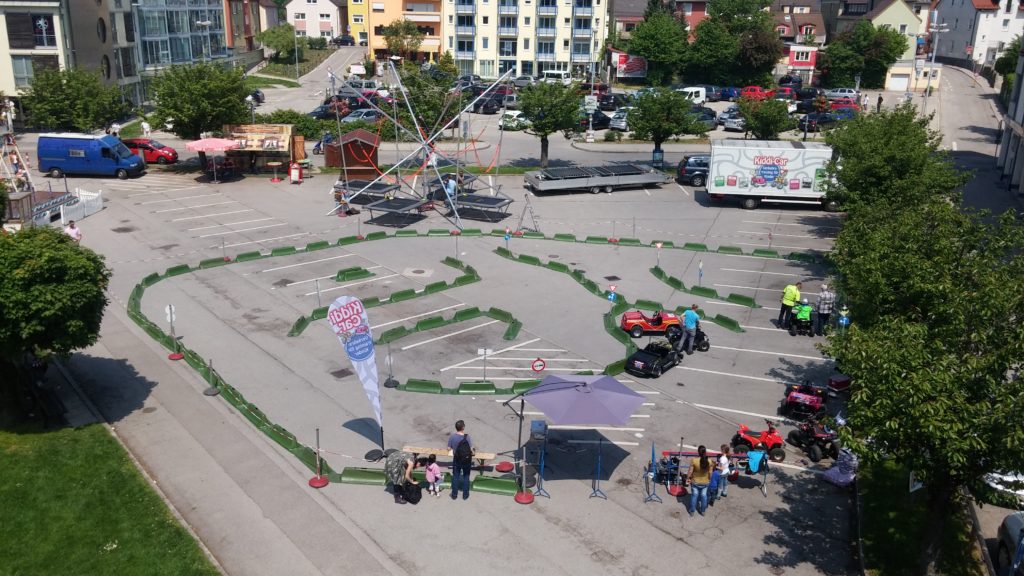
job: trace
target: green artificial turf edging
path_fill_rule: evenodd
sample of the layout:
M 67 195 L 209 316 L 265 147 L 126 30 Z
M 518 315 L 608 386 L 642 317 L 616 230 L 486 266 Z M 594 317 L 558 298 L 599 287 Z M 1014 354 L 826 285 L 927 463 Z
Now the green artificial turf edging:
M 657 266 L 650 268 L 650 272 L 659 280 L 676 290 L 698 296 L 730 302 L 752 308 L 761 308 L 752 297 L 731 293 L 727 297 L 722 297 L 713 289 L 699 286 L 687 288 L 681 280 L 675 277 L 668 275 L 664 270 Z M 638 301 L 637 306 L 643 308 Z
M 0 526 L 0 572 L 7 574 L 147 574 L 152 573 L 210 575 L 219 574 L 189 533 L 172 515 L 159 496 L 140 473 L 123 448 L 102 424 L 46 431 L 33 426 L 0 431 L 0 454 L 8 455 L 0 472 L 0 510 L 7 511 Z M 57 481 L 56 486 L 39 483 L 44 476 Z

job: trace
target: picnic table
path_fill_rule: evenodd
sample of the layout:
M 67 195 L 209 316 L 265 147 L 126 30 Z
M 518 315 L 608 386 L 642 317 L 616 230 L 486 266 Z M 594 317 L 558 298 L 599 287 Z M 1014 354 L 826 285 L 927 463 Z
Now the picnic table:
M 452 451 L 447 448 L 432 448 L 406 445 L 402 447 L 402 451 L 421 455 L 452 456 Z M 473 457 L 478 463 L 477 466 L 482 468 L 486 462 L 498 458 L 495 453 L 476 451 Z

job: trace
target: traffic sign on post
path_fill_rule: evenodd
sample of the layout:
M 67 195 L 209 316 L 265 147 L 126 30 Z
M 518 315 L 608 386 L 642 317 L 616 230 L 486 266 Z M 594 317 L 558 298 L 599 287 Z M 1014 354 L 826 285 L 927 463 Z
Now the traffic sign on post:
M 165 308 L 166 321 L 172 324 L 175 320 L 175 310 L 173 305 L 167 305 Z
M 584 109 L 589 113 L 595 112 L 598 108 L 598 97 L 595 95 L 586 95 L 585 100 Z
M 535 372 L 541 372 L 546 368 L 546 364 L 544 360 L 538 357 L 531 365 L 531 369 Z

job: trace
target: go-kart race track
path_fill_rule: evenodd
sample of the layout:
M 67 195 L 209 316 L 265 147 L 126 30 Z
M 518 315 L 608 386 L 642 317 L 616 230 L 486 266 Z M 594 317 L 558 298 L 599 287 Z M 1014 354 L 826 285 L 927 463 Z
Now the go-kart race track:
M 754 249 L 814 253 L 827 249 L 840 221 L 837 215 L 785 208 L 746 212 L 732 206 L 706 206 L 706 197 L 674 185 L 605 195 L 562 195 L 532 198 L 543 233 L 504 238 L 500 230 L 517 225 L 517 204 L 500 224 L 463 222 L 483 234 L 442 235 L 453 226 L 436 213 L 402 231 L 369 225 L 355 217 L 324 219 L 330 203 L 326 179 L 299 189 L 265 184 L 212 187 L 185 182 L 155 190 L 113 185 L 108 208 L 86 221 L 115 271 L 111 293 L 125 305 L 135 285 L 148 275 L 185 263 L 194 269 L 153 282 L 141 296 L 140 313 L 167 332 L 164 306 L 174 304 L 177 336 L 271 422 L 292 433 L 300 444 L 312 447 L 318 427 L 323 455 L 333 469 L 384 467 L 361 456 L 379 445 L 380 433 L 361 385 L 325 318 L 295 324 L 342 294 L 382 303 L 367 309 L 375 340 L 392 335 L 376 347 L 380 380 L 435 381 L 448 392 L 486 379 L 501 392 L 520 381 L 556 374 L 604 370 L 632 351 L 606 330 L 605 316 L 615 305 L 604 295 L 612 284 L 620 298 L 661 303 L 669 311 L 696 304 L 704 311 L 711 350 L 683 356 L 681 363 L 656 379 L 619 374 L 617 378 L 646 398 L 627 426 L 550 427 L 543 485 L 552 496 L 522 507 L 507 496 L 474 492 L 467 502 L 428 498 L 416 506 L 396 506 L 382 487 L 331 483 L 317 497 L 392 560 L 360 568 L 370 573 L 439 574 L 463 567 L 483 573 L 570 574 L 724 574 L 844 574 L 853 570 L 849 495 L 815 478 L 830 462 L 810 466 L 801 450 L 788 446 L 785 462 L 772 468 L 765 498 L 756 477 L 743 476 L 705 517 L 689 518 L 680 502 L 644 503 L 643 474 L 654 444 L 657 451 L 727 444 L 741 422 L 756 430 L 775 415 L 786 384 L 826 380 L 835 369 L 813 346 L 821 338 L 793 337 L 774 326 L 782 287 L 799 279 L 812 299 L 826 272 L 819 264 L 750 254 Z M 519 423 L 503 402 L 510 394 L 430 394 L 409 390 L 381 388 L 385 447 L 443 446 L 455 420 L 464 418 L 478 448 L 513 461 Z M 655 266 L 685 285 L 717 290 L 718 298 L 678 290 L 651 271 Z M 601 486 L 609 500 L 590 499 L 598 445 L 603 448 Z M 287 451 L 265 438 L 293 469 L 308 476 L 308 470 Z M 222 250 L 234 261 L 239 253 L 260 251 L 253 259 L 214 266 Z M 122 249 L 126 233 L 156 256 Z M 480 280 L 455 286 L 468 265 Z M 728 300 L 729 293 L 752 298 L 757 308 Z M 679 248 L 688 242 L 707 244 L 709 253 Z M 718 315 L 736 321 L 741 333 L 713 320 Z M 201 393 L 208 384 L 196 374 L 192 393 Z M 737 246 L 743 254 L 715 252 L 719 246 Z M 359 235 L 369 239 L 338 245 L 338 239 Z M 526 420 L 544 418 L 527 404 Z M 653 241 L 673 242 L 675 247 L 654 248 Z M 574 270 L 599 288 L 590 291 Z M 544 372 L 533 371 L 536 359 L 543 359 Z M 506 311 L 514 322 L 486 311 Z M 642 348 L 651 336 L 631 341 Z M 489 465 L 483 474 L 501 478 Z M 793 426 L 781 424 L 783 438 Z

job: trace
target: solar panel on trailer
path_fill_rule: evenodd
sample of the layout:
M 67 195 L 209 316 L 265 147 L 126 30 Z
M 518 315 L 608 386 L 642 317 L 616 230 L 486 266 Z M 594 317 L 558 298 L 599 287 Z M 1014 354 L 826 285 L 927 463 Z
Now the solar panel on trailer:
M 615 165 L 603 166 L 602 169 L 606 171 L 611 175 L 617 175 L 621 176 L 626 175 L 638 175 L 647 172 L 644 168 L 636 165 L 628 164 Z
M 592 171 L 585 168 L 569 167 L 563 167 L 559 168 L 551 168 L 543 170 L 542 172 L 545 177 L 549 179 L 561 179 L 584 178 L 594 175 Z

